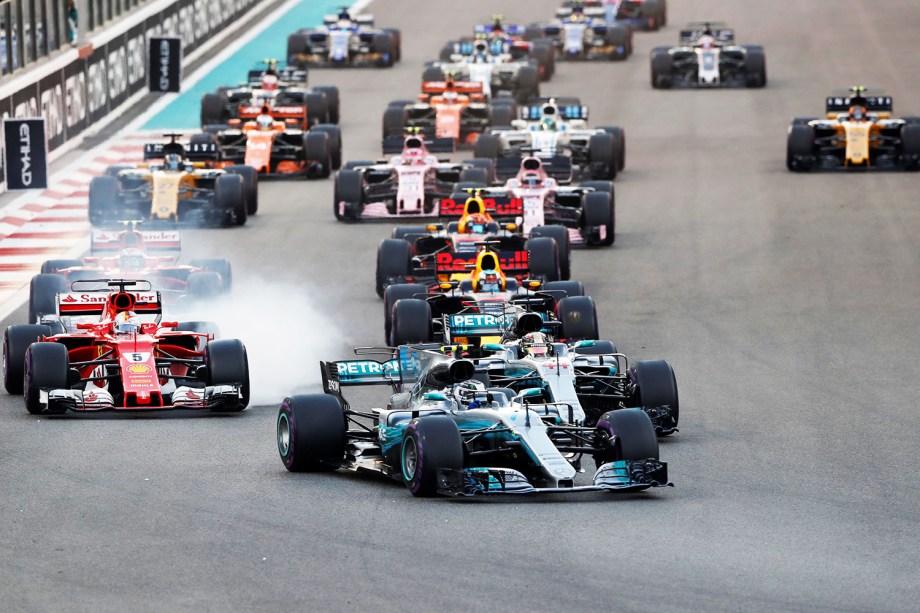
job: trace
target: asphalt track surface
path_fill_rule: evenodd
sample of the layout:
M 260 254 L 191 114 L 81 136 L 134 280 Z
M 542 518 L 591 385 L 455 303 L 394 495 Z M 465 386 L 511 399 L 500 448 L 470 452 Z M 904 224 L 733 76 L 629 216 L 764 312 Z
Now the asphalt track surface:
M 262 183 L 260 215 L 241 229 L 189 232 L 186 255 L 227 255 L 237 274 L 234 313 L 221 321 L 248 342 L 263 405 L 232 418 L 50 419 L 26 415 L 20 398 L 0 397 L 0 517 L 0 608 L 7 610 L 465 610 L 809 610 L 914 611 L 920 596 L 917 545 L 920 498 L 915 481 L 920 293 L 920 217 L 916 174 L 793 175 L 784 169 L 785 131 L 792 117 L 818 114 L 829 91 L 857 83 L 886 88 L 901 114 L 920 114 L 915 37 L 920 28 L 920 9 L 915 2 L 842 0 L 775 3 L 671 1 L 668 26 L 660 33 L 636 35 L 634 58 L 618 64 L 562 65 L 544 92 L 583 96 L 597 124 L 619 123 L 628 133 L 627 171 L 616 182 L 618 235 L 613 249 L 577 252 L 572 269 L 598 301 L 603 332 L 633 359 L 667 357 L 678 374 L 683 414 L 680 433 L 661 443 L 676 488 L 629 496 L 592 495 L 465 502 L 413 499 L 399 483 L 348 474 L 296 475 L 285 472 L 274 445 L 276 402 L 293 388 L 316 389 L 319 358 L 346 358 L 351 345 L 382 342 L 382 307 L 372 288 L 375 247 L 389 232 L 388 224 L 342 225 L 331 217 L 332 181 Z M 378 0 L 371 6 L 381 24 L 404 28 L 404 62 L 393 70 L 314 72 L 313 81 L 341 86 L 346 158 L 376 158 L 382 112 L 388 99 L 409 97 L 417 88 L 422 61 L 436 55 L 443 40 L 498 12 L 526 22 L 551 13 L 554 0 L 417 2 Z M 647 55 L 653 45 L 672 43 L 682 22 L 708 18 L 730 22 L 741 41 L 766 45 L 770 83 L 765 91 L 652 91 Z M 359 394 L 353 404 L 386 402 L 383 397 Z M 2 325 L 23 320 L 20 311 Z

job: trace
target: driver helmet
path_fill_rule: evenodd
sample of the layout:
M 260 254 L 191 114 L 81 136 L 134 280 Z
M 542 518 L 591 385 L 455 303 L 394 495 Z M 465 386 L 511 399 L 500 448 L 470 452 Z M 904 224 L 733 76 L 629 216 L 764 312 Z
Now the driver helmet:
M 557 124 L 555 120 L 550 117 L 544 117 L 541 122 L 541 129 L 549 131 L 555 131 L 557 128 Z
M 122 311 L 116 315 L 113 324 L 113 330 L 116 335 L 135 335 L 139 333 L 141 328 L 141 322 L 135 313 L 131 311 Z
M 467 233 L 478 234 L 484 234 L 486 231 L 486 227 L 489 222 L 489 218 L 485 215 L 481 213 L 474 213 L 469 215 L 465 225 L 465 230 Z
M 551 354 L 551 344 L 545 334 L 541 332 L 532 332 L 524 335 L 521 341 L 521 346 L 524 354 L 533 357 L 545 357 Z
M 275 90 L 278 88 L 279 80 L 276 75 L 266 73 L 263 76 L 261 83 L 261 88 L 265 90 Z
M 260 131 L 270 131 L 274 129 L 274 120 L 271 115 L 262 114 L 257 117 L 256 122 L 257 126 Z
M 494 55 L 501 55 L 504 51 L 504 40 L 500 37 L 497 36 L 492 38 L 489 44 L 489 48 L 490 52 Z
M 849 119 L 852 121 L 864 121 L 866 118 L 866 111 L 864 107 L 860 105 L 855 105 L 850 108 L 849 115 Z
M 421 148 L 407 147 L 403 152 L 402 156 L 404 164 L 411 165 L 420 165 L 424 163 L 424 152 Z
M 476 398 L 477 393 L 485 392 L 485 385 L 481 382 L 477 380 L 468 380 L 455 385 L 453 391 L 453 396 L 461 409 L 470 409 L 477 408 L 482 404 Z
M 134 248 L 126 248 L 121 251 L 119 258 L 120 266 L 122 270 L 139 270 L 143 269 L 145 262 L 145 258 L 143 253 L 140 249 Z
M 715 45 L 715 38 L 710 35 L 703 35 L 699 41 L 699 46 L 704 49 L 712 49 Z
M 338 15 L 338 19 L 341 21 L 349 21 L 352 19 L 348 10 L 343 8 L 339 11 Z
M 476 280 L 476 291 L 484 293 L 487 292 L 500 292 L 502 289 L 500 276 L 496 270 L 482 270 L 479 274 Z
M 177 171 L 181 169 L 182 165 L 182 159 L 180 155 L 176 153 L 170 153 L 165 156 L 164 161 L 164 166 L 166 170 Z

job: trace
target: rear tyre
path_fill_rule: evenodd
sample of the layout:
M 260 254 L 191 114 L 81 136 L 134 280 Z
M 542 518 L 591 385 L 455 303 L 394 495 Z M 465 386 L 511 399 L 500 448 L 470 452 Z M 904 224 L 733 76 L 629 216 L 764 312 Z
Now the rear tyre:
M 428 291 L 426 286 L 419 284 L 394 284 L 389 286 L 385 289 L 383 297 L 384 319 L 384 329 L 386 342 L 390 342 L 392 329 L 392 317 L 395 304 L 400 300 L 407 299 L 422 298 L 427 295 Z
M 528 254 L 529 275 L 539 277 L 546 281 L 558 281 L 561 277 L 560 252 L 559 244 L 552 238 L 547 236 L 540 236 L 526 240 L 525 247 Z
M 493 105 L 491 109 L 490 124 L 493 126 L 504 126 L 511 125 L 511 122 L 515 119 L 514 108 L 509 105 Z
M 46 411 L 40 402 L 40 394 L 41 390 L 64 389 L 69 388 L 69 360 L 66 346 L 53 342 L 41 342 L 31 344 L 26 351 L 24 367 L 25 372 L 23 385 L 26 410 L 31 414 L 59 414 L 65 412 L 49 405 Z
M 307 62 L 299 61 L 295 56 L 309 53 L 310 48 L 309 37 L 304 34 L 296 33 L 289 36 L 287 42 L 287 53 L 288 63 L 293 66 L 303 67 L 307 66 Z
M 901 160 L 905 169 L 909 171 L 915 171 L 920 170 L 920 123 L 915 123 L 911 122 L 902 126 L 901 131 Z
M 408 277 L 411 269 L 412 248 L 409 242 L 400 238 L 383 239 L 377 250 L 377 260 L 375 276 L 375 285 L 378 296 L 383 297 L 386 285 L 389 279 L 397 278 L 403 281 Z
M 289 472 L 318 472 L 333 471 L 344 462 L 347 429 L 345 414 L 339 400 L 334 396 L 326 394 L 312 394 L 286 397 L 279 410 L 276 427 L 278 450 L 283 463 Z
M 341 168 L 342 162 L 342 140 L 340 126 L 329 124 L 321 124 L 313 127 L 312 131 L 324 132 L 328 135 L 329 146 L 331 150 L 331 163 L 332 169 L 337 170 Z
M 525 102 L 531 98 L 539 97 L 540 93 L 540 77 L 538 68 L 534 66 L 529 65 L 520 67 L 518 74 L 517 90 L 514 97 L 521 103 Z
M 384 112 L 382 123 L 382 128 L 383 138 L 392 137 L 400 137 L 404 135 L 407 118 L 407 114 L 404 107 L 390 106 Z
M 599 335 L 595 303 L 590 296 L 573 296 L 564 298 L 557 302 L 556 311 L 556 317 L 561 322 L 560 333 L 562 337 L 568 341 L 575 340 L 597 340 Z
M 629 368 L 628 377 L 634 383 L 632 403 L 637 407 L 653 407 L 668 406 L 673 420 L 673 427 L 677 427 L 679 418 L 679 401 L 676 377 L 670 364 L 663 360 L 647 360 L 633 363 Z
M 381 55 L 377 62 L 378 67 L 392 67 L 396 60 L 395 54 L 396 50 L 393 39 L 390 34 L 378 34 L 373 37 L 372 46 L 374 52 Z
M 258 199 L 258 174 L 254 167 L 243 165 L 233 165 L 225 169 L 228 174 L 237 175 L 241 176 L 243 180 L 243 197 L 245 204 L 247 216 L 256 215 L 258 211 L 259 200 Z
M 189 299 L 197 301 L 205 301 L 216 300 L 223 292 L 223 281 L 219 273 L 215 272 L 193 272 L 188 275 L 186 291 Z
M 5 389 L 11 394 L 23 394 L 24 364 L 27 350 L 32 344 L 39 341 L 41 337 L 52 335 L 50 327 L 45 325 L 29 324 L 8 326 L 4 333 L 3 344 L 3 372 Z
M 445 80 L 445 76 L 444 72 L 440 67 L 434 66 L 429 66 L 424 69 L 422 77 L 423 82 L 437 81 L 441 81 Z
M 221 291 L 225 294 L 229 293 L 232 289 L 232 265 L 228 260 L 220 258 L 207 258 L 205 259 L 194 259 L 189 262 L 189 266 L 200 268 L 204 271 L 209 272 L 214 272 L 220 275 L 221 281 Z
M 549 226 L 539 226 L 532 229 L 530 233 L 530 238 L 544 237 L 548 237 L 552 239 L 556 242 L 559 260 L 560 270 L 560 280 L 568 280 L 571 276 L 571 247 L 568 230 L 565 226 L 551 225 Z
M 206 345 L 204 359 L 208 369 L 207 385 L 240 385 L 240 399 L 238 405 L 229 407 L 223 406 L 216 410 L 225 411 L 241 411 L 248 406 L 250 398 L 250 387 L 248 357 L 245 347 L 239 339 L 222 339 L 211 341 Z
M 463 468 L 463 445 L 459 430 L 455 422 L 447 416 L 428 416 L 414 419 L 407 425 L 403 435 L 400 456 L 401 472 L 404 484 L 413 496 L 422 497 L 429 497 L 437 494 L 438 484 L 437 476 L 439 469 L 459 470 Z
M 206 93 L 201 100 L 201 111 L 200 116 L 201 126 L 216 124 L 225 124 L 230 118 L 226 111 L 227 100 L 225 96 L 212 93 Z
M 607 126 L 599 128 L 612 135 L 616 149 L 617 154 L 616 157 L 617 171 L 619 172 L 625 169 L 626 146 L 625 137 L 625 131 L 620 126 Z
M 28 310 L 29 323 L 37 323 L 43 315 L 57 315 L 57 294 L 67 292 L 69 288 L 67 281 L 61 276 L 54 274 L 41 274 L 33 276 L 30 285 Z
M 568 280 L 566 281 L 554 281 L 545 283 L 540 290 L 548 292 L 559 292 L 562 297 L 581 297 L 586 295 L 585 289 L 581 281 L 577 281 Z
M 501 140 L 498 135 L 488 134 L 482 134 L 477 140 L 474 149 L 474 157 L 494 159 L 500 156 Z
M 318 86 L 313 88 L 314 91 L 321 93 L 325 96 L 328 110 L 328 123 L 333 124 L 339 124 L 340 120 L 340 93 L 338 87 L 334 86 Z
M 748 46 L 746 50 L 744 64 L 746 87 L 755 88 L 761 88 L 765 86 L 767 82 L 766 63 L 764 51 L 762 47 Z
M 614 48 L 610 56 L 610 60 L 624 60 L 628 58 L 631 53 L 632 48 L 631 41 L 631 30 L 627 27 L 620 27 L 614 26 L 608 28 L 604 36 L 605 44 Z
M 103 175 L 91 178 L 88 199 L 88 214 L 90 223 L 97 226 L 116 219 L 118 207 L 119 183 L 115 177 Z
M 543 43 L 535 43 L 533 46 L 533 57 L 537 60 L 539 67 L 541 81 L 549 81 L 554 74 L 555 68 L 555 50 L 552 45 Z M 511 122 L 498 124 L 499 125 L 507 125 Z
M 431 308 L 427 301 L 414 298 L 398 300 L 393 306 L 391 330 L 389 345 L 393 347 L 414 343 L 429 343 L 433 341 L 432 321 Z

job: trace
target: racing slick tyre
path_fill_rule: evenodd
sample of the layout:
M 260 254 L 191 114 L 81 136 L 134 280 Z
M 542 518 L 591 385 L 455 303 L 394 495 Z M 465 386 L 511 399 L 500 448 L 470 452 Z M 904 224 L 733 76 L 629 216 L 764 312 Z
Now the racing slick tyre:
M 329 177 L 331 173 L 332 160 L 333 159 L 329 136 L 326 132 L 312 130 L 303 134 L 303 140 L 304 160 L 308 167 L 313 163 L 317 164 L 318 168 L 315 175 L 323 179 Z
M 673 83 L 673 59 L 669 53 L 670 49 L 667 47 L 655 47 L 651 53 L 651 84 L 653 88 L 660 89 L 668 89 L 672 87 Z
M 551 79 L 555 71 L 555 48 L 550 44 L 542 42 L 533 43 L 532 50 L 532 55 L 538 62 L 541 81 L 547 81 Z M 500 124 L 504 126 L 509 124 Z
M 189 262 L 189 266 L 200 268 L 204 271 L 218 273 L 221 279 L 221 289 L 222 293 L 227 294 L 232 290 L 232 267 L 229 260 L 221 258 L 206 258 L 204 259 L 194 259 Z
M 907 123 L 901 127 L 901 151 L 900 156 L 901 162 L 905 170 L 912 171 L 920 170 L 920 123 Z
M 462 162 L 476 168 L 483 169 L 486 173 L 487 179 L 484 183 L 489 186 L 493 182 L 495 175 L 495 160 L 488 158 L 477 158 L 479 157 L 466 160 Z
M 499 157 L 501 148 L 501 138 L 497 135 L 485 133 L 479 136 L 474 147 L 474 154 L 476 158 L 483 158 L 494 159 Z
M 553 238 L 546 236 L 539 236 L 526 240 L 525 247 L 528 254 L 528 264 L 530 276 L 541 278 L 545 281 L 558 281 L 561 277 L 560 246 Z
M 313 127 L 311 131 L 325 132 L 327 134 L 331 151 L 331 163 L 333 171 L 341 168 L 342 164 L 342 143 L 341 130 L 338 125 L 328 124 L 321 124 Z
M 670 364 L 663 360 L 646 360 L 633 363 L 629 366 L 628 376 L 633 385 L 632 406 L 641 407 L 655 407 L 668 406 L 673 422 L 672 427 L 677 427 L 679 416 L 679 401 L 676 377 Z
M 546 40 L 546 35 L 543 28 L 538 24 L 531 24 L 525 27 L 525 32 L 523 38 L 527 41 L 536 41 L 542 39 Z
M 209 342 L 206 346 L 204 356 L 205 364 L 208 368 L 206 385 L 210 386 L 221 385 L 240 385 L 240 398 L 237 405 L 229 407 L 223 406 L 214 410 L 223 411 L 241 411 L 248 406 L 250 399 L 250 389 L 248 355 L 244 344 L 239 339 L 222 339 Z
M 560 280 L 566 280 L 570 279 L 571 267 L 571 247 L 568 230 L 566 227 L 559 225 L 545 225 L 533 228 L 530 233 L 530 238 L 543 237 L 547 237 L 551 238 L 556 242 L 559 257 L 560 269 Z
M 562 338 L 569 340 L 597 340 L 599 335 L 595 303 L 590 296 L 571 296 L 560 299 L 557 303 L 555 311 L 556 317 L 562 323 L 559 330 Z
M 391 232 L 391 239 L 397 239 L 402 240 L 412 245 L 421 236 L 430 234 L 426 226 L 395 226 Z
M 218 298 L 223 292 L 223 280 L 218 272 L 193 272 L 188 275 L 186 288 L 188 297 L 192 300 L 201 301 L 206 301 Z
M 414 298 L 398 300 L 393 306 L 390 337 L 388 341 L 389 345 L 395 347 L 401 345 L 413 343 L 428 343 L 433 341 L 432 319 L 431 308 L 427 301 Z
M 344 169 L 337 173 L 334 183 L 334 215 L 337 220 L 358 220 L 361 216 L 363 205 L 363 176 L 360 170 Z
M 630 28 L 621 26 L 609 26 L 604 35 L 604 41 L 606 45 L 613 48 L 610 57 L 611 60 L 624 60 L 628 58 L 632 50 L 631 39 L 632 32 Z
M 308 472 L 333 471 L 342 464 L 345 454 L 347 424 L 344 411 L 338 398 L 328 394 L 308 394 L 285 398 L 279 410 L 276 427 L 278 448 L 281 459 L 288 471 L 295 472 Z
M 216 322 L 210 321 L 189 321 L 185 322 L 179 322 L 176 326 L 172 328 L 174 331 L 185 332 L 192 332 L 198 334 L 203 334 L 212 335 L 212 340 L 219 339 L 221 335 L 219 326 Z M 200 350 L 204 351 L 204 344 L 209 341 L 201 340 L 200 345 Z
M 664 25 L 665 0 L 646 0 L 641 7 L 641 14 L 647 21 L 647 28 L 651 31 L 656 31 Z
M 304 103 L 307 108 L 307 126 L 310 127 L 323 123 L 329 123 L 330 119 L 330 111 L 327 97 L 323 93 L 317 92 L 311 92 L 304 95 Z
M 217 177 L 214 186 L 214 203 L 216 208 L 225 212 L 226 216 L 236 225 L 241 226 L 245 224 L 248 216 L 248 210 L 244 195 L 243 176 L 235 174 L 225 174 Z
M 377 34 L 373 36 L 372 45 L 372 50 L 380 56 L 377 62 L 377 67 L 392 67 L 396 59 L 395 56 L 396 51 L 393 39 L 389 34 Z
M 26 409 L 31 414 L 62 414 L 64 410 L 55 408 L 49 405 L 46 412 L 40 402 L 40 394 L 42 390 L 61 389 L 69 389 L 69 361 L 67 347 L 63 344 L 52 342 L 41 342 L 31 344 L 25 352 L 23 390 Z
M 601 450 L 594 456 L 597 466 L 614 461 L 652 459 L 659 460 L 659 446 L 654 427 L 648 415 L 641 410 L 631 409 L 620 409 L 604 413 L 597 421 L 597 447 Z M 612 447 L 609 441 L 613 441 Z
M 763 47 L 759 46 L 744 46 L 745 52 L 744 66 L 746 86 L 750 88 L 761 88 L 765 86 L 767 82 L 766 63 Z
M 405 428 L 400 453 L 400 465 L 404 484 L 412 495 L 418 497 L 430 497 L 437 494 L 439 469 L 459 470 L 463 469 L 463 445 L 458 426 L 450 417 L 438 415 L 414 418 Z
M 625 135 L 625 130 L 618 126 L 603 126 L 600 129 L 613 136 L 616 148 L 617 154 L 616 158 L 617 170 L 619 172 L 623 171 L 625 167 L 626 148 Z
M 388 280 L 396 278 L 402 283 L 409 275 L 411 268 L 412 247 L 409 242 L 400 238 L 391 238 L 382 240 L 377 251 L 377 259 L 375 275 L 375 284 L 378 297 L 383 297 Z
M 227 174 L 242 176 L 243 182 L 243 198 L 245 202 L 247 216 L 257 215 L 258 209 L 258 174 L 254 167 L 243 165 L 233 165 L 225 168 Z
M 601 229 L 600 236 L 586 235 L 586 243 L 590 246 L 608 246 L 613 244 L 615 240 L 615 202 L 612 194 L 607 194 L 600 192 L 585 193 L 583 204 L 583 231 L 587 232 L 589 228 L 596 227 Z
M 450 62 L 451 57 L 454 53 L 454 45 L 453 40 L 444 44 L 439 54 L 439 61 L 444 62 Z
M 574 350 L 576 354 L 583 355 L 606 355 L 618 353 L 616 346 L 612 341 L 606 340 L 596 340 L 593 344 L 585 346 L 577 347 Z
M 461 183 L 476 183 L 486 185 L 490 182 L 487 169 L 482 168 L 473 167 L 469 168 L 466 168 L 461 171 L 459 178 Z
M 437 81 L 441 81 L 445 80 L 445 74 L 443 70 L 439 67 L 435 66 L 429 66 L 424 69 L 422 77 L 422 82 Z
M 384 28 L 383 31 L 390 35 L 393 42 L 393 57 L 395 63 L 401 61 L 401 32 L 399 29 L 391 28 Z
M 201 100 L 201 109 L 200 116 L 201 126 L 213 124 L 225 124 L 229 118 L 226 112 L 227 99 L 225 95 L 210 93 L 206 93 Z
M 618 165 L 617 162 L 618 156 L 617 143 L 613 135 L 604 132 L 591 135 L 589 142 L 588 161 L 591 178 L 603 180 L 612 180 L 616 178 Z
M 295 56 L 308 53 L 310 49 L 309 36 L 305 34 L 296 33 L 289 36 L 287 40 L 287 56 L 289 65 L 301 67 L 305 67 L 306 63 L 297 61 Z
M 514 112 L 514 108 L 511 105 L 504 104 L 500 105 L 492 105 L 490 115 L 490 125 L 495 126 L 509 126 L 516 117 Z
M 382 123 L 383 138 L 396 136 L 403 137 L 408 116 L 404 106 L 389 106 L 384 113 Z
M 115 177 L 102 175 L 92 178 L 89 186 L 88 205 L 88 212 L 89 220 L 92 225 L 100 225 L 116 216 L 118 206 L 119 188 L 119 182 Z
M 583 284 L 579 281 L 565 280 L 547 282 L 541 287 L 541 291 L 552 292 L 558 292 L 560 295 L 559 299 L 566 297 L 576 297 L 585 296 L 586 294 Z
M 540 97 L 540 75 L 537 67 L 529 65 L 520 67 L 518 74 L 517 83 L 517 89 L 515 95 L 515 99 L 519 102 L 523 103 L 532 98 Z
M 55 259 L 43 261 L 40 272 L 43 274 L 52 274 L 70 268 L 83 266 L 83 262 L 81 260 L 69 259 Z
M 57 294 L 67 292 L 70 286 L 64 278 L 56 274 L 39 274 L 31 277 L 28 310 L 29 323 L 36 323 L 44 315 L 57 315 Z
M 787 140 L 787 169 L 794 172 L 809 171 L 814 167 L 816 161 L 815 152 L 815 132 L 813 126 L 800 124 L 798 125 L 792 125 L 789 129 Z
M 53 333 L 48 325 L 27 324 L 11 325 L 5 330 L 3 340 L 3 372 L 5 389 L 11 394 L 22 394 L 24 381 L 24 363 L 27 350 L 34 343 L 44 336 L 49 336 Z
M 401 300 L 427 296 L 428 292 L 428 288 L 424 285 L 418 284 L 394 284 L 388 286 L 384 292 L 383 298 L 385 339 L 388 343 L 391 336 L 393 311 L 396 303 Z
M 318 86 L 313 88 L 314 91 L 325 95 L 328 111 L 328 123 L 333 124 L 339 124 L 340 120 L 340 92 L 337 86 Z

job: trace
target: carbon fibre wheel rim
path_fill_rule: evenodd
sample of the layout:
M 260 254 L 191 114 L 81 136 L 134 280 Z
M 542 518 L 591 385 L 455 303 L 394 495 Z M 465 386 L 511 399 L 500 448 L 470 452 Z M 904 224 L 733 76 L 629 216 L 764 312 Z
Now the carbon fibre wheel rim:
M 413 480 L 416 474 L 418 463 L 418 451 L 416 441 L 410 437 L 403 443 L 402 460 L 403 477 L 408 481 Z

